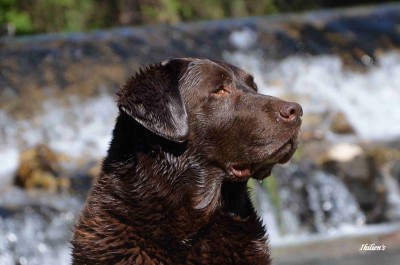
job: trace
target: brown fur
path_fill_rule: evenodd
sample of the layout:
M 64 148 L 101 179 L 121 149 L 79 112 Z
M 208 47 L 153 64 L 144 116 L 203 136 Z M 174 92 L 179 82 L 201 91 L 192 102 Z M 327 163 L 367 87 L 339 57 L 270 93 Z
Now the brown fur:
M 250 201 L 246 186 L 248 178 L 262 179 L 269 175 L 274 164 L 287 162 L 296 148 L 302 112 L 300 105 L 258 94 L 251 75 L 227 63 L 202 59 L 175 59 L 149 67 L 132 77 L 118 93 L 120 114 L 117 120 L 108 154 L 104 161 L 101 175 L 88 197 L 86 205 L 76 226 L 73 243 L 73 264 L 271 264 L 266 232 Z

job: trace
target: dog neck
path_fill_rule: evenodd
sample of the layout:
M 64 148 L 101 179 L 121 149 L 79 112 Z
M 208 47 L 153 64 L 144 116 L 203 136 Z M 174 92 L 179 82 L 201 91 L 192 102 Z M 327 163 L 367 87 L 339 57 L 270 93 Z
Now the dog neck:
M 219 177 L 211 177 L 218 172 L 206 171 L 203 160 L 191 154 L 187 147 L 187 143 L 179 143 L 167 141 L 159 136 L 153 134 L 126 115 L 122 114 L 118 118 L 113 134 L 113 140 L 107 156 L 103 163 L 103 174 L 101 178 L 107 178 L 107 185 L 113 185 L 109 190 L 119 190 L 114 195 L 120 200 L 130 204 L 129 208 L 136 209 L 136 214 L 130 218 L 141 218 L 137 213 L 151 211 L 160 210 L 160 223 L 164 224 L 169 221 L 174 223 L 173 227 L 178 227 L 177 220 L 184 226 L 186 221 L 199 220 L 199 225 L 208 221 L 221 204 L 220 196 L 222 184 Z M 176 221 L 172 217 L 172 212 L 176 212 Z M 162 212 L 169 213 L 162 218 Z M 152 209 L 149 209 L 149 205 L 154 205 Z M 194 229 L 196 224 L 191 224 Z
M 112 195 L 114 201 L 128 207 L 115 207 L 112 211 L 125 210 L 117 214 L 132 225 L 147 223 L 149 232 L 153 238 L 161 238 L 173 234 L 179 242 L 196 235 L 197 231 L 207 225 L 216 214 L 226 214 L 233 215 L 239 218 L 245 218 L 251 214 L 252 208 L 246 189 L 246 183 L 223 182 L 225 172 L 210 165 L 194 151 L 187 147 L 187 143 L 181 143 L 169 142 L 156 135 L 148 133 L 145 128 L 134 122 L 126 122 L 127 116 L 122 115 L 118 118 L 114 133 L 113 142 L 103 163 L 103 174 L 99 181 L 103 185 L 113 185 L 108 189 L 102 189 L 112 191 L 118 190 Z M 169 231 L 162 231 L 160 224 L 168 227 Z M 117 143 L 124 143 L 119 147 Z M 152 215 L 151 221 L 147 220 Z
M 247 188 L 247 182 L 224 182 L 221 188 L 221 198 L 223 207 L 223 211 L 238 217 L 238 218 L 245 219 L 251 215 L 254 211 Z

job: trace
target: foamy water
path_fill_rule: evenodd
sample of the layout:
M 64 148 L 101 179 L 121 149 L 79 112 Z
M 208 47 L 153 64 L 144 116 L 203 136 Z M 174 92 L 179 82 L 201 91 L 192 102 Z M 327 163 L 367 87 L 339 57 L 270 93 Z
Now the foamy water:
M 87 158 L 98 159 L 106 155 L 107 148 L 111 138 L 111 134 L 117 114 L 117 110 L 114 98 L 110 95 L 105 93 L 98 96 L 85 100 L 80 99 L 75 96 L 69 98 L 69 104 L 66 106 L 62 104 L 56 99 L 50 99 L 45 102 L 42 108 L 34 118 L 30 120 L 20 120 L 14 121 L 12 117 L 8 115 L 4 112 L 0 112 L 0 153 L 2 158 L 0 161 L 0 184 L 7 182 L 18 166 L 19 155 L 20 151 L 25 149 L 30 148 L 42 143 L 46 144 L 54 151 L 65 154 L 72 159 Z
M 70 244 L 68 242 L 72 237 L 72 226 L 82 204 L 82 202 L 74 198 L 60 195 L 54 195 L 35 193 L 27 193 L 19 189 L 13 188 L 14 189 L 0 190 L 0 205 L 5 206 L 2 210 L 3 217 L 0 220 L 0 265 L 13 265 L 17 264 L 26 265 L 64 265 L 71 264 Z

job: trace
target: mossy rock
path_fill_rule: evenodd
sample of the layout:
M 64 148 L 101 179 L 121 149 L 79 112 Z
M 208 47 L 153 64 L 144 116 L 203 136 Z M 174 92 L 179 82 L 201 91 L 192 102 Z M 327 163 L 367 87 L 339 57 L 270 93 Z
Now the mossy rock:
M 393 148 L 385 146 L 371 146 L 373 147 L 368 147 L 366 153 L 367 151 L 368 156 L 372 157 L 377 164 L 381 166 L 386 164 L 388 163 L 392 163 L 396 161 L 400 161 L 400 150 Z
M 28 190 L 35 189 L 39 189 L 51 192 L 68 189 L 70 185 L 68 179 L 63 174 L 60 166 L 61 156 L 53 151 L 47 145 L 39 145 L 21 153 L 19 167 L 16 174 L 15 181 L 16 185 Z
M 346 116 L 343 112 L 338 112 L 334 114 L 330 128 L 332 132 L 336 133 L 337 134 L 354 134 L 354 130 L 350 123 L 349 122 Z

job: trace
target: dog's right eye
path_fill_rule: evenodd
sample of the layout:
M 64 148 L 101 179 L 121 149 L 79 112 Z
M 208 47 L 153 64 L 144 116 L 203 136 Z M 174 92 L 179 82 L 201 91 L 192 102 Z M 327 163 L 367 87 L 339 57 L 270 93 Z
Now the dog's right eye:
M 226 95 L 230 94 L 230 93 L 226 88 L 224 85 L 222 85 L 220 86 L 212 92 L 215 95 L 223 96 Z

